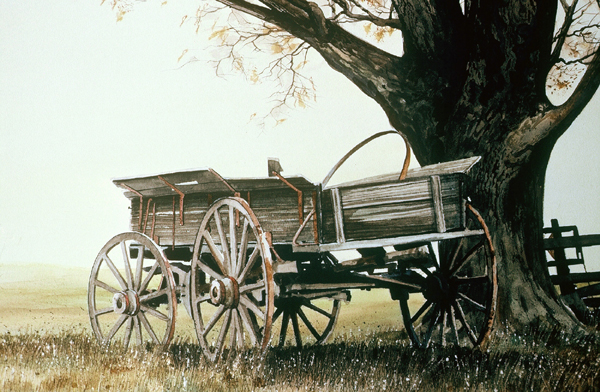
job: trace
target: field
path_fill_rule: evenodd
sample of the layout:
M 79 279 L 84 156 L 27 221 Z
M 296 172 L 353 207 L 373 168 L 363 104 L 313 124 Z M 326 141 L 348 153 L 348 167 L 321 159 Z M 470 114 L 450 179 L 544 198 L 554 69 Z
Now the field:
M 354 292 L 352 302 L 343 306 L 331 343 L 318 347 L 269 349 L 266 355 L 248 351 L 215 365 L 204 361 L 193 336 L 191 320 L 180 306 L 174 345 L 166 352 L 149 347 L 127 350 L 101 348 L 91 335 L 86 306 L 88 270 L 84 268 L 50 268 L 45 265 L 30 264 L 22 266 L 0 264 L 0 391 L 319 391 L 374 390 L 425 391 L 523 391 L 577 391 L 600 390 L 600 346 L 595 337 L 577 337 L 561 332 L 533 332 L 525 336 L 505 335 L 488 351 L 435 348 L 415 351 L 403 335 L 398 307 L 385 291 Z

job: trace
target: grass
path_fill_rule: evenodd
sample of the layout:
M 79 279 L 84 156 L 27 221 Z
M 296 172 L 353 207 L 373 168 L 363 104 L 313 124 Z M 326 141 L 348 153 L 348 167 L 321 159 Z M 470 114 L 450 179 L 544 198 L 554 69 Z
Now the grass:
M 253 350 L 241 353 L 217 364 L 206 363 L 196 343 L 178 341 L 167 352 L 146 347 L 122 351 L 117 348 L 105 349 L 98 345 L 88 332 L 63 331 L 56 333 L 24 333 L 18 335 L 7 333 L 0 336 L 0 390 L 5 391 L 319 391 L 387 390 L 402 391 L 600 391 L 600 345 L 590 337 L 573 341 L 565 334 L 540 334 L 528 337 L 505 336 L 507 343 L 488 351 L 434 348 L 416 351 L 404 340 L 394 340 L 394 334 L 367 334 L 362 342 L 345 342 L 341 337 L 329 345 L 308 347 L 302 350 L 292 348 L 271 349 L 263 356 Z
M 294 348 L 269 349 L 266 354 L 250 351 L 234 355 L 218 364 L 207 363 L 193 337 L 191 320 L 180 308 L 175 341 L 166 352 L 147 346 L 123 351 L 116 346 L 106 349 L 99 345 L 92 336 L 87 318 L 86 299 L 88 271 L 84 269 L 50 269 L 42 265 L 32 267 L 26 277 L 19 266 L 0 266 L 0 391 L 319 391 L 527 391 L 600 391 L 600 344 L 595 336 L 580 337 L 561 332 L 533 332 L 523 336 L 501 334 L 494 345 L 487 351 L 433 347 L 424 351 L 413 349 L 399 327 L 400 319 L 398 308 L 385 291 L 353 293 L 352 303 L 343 306 L 332 343 L 322 346 L 305 347 L 302 351 Z

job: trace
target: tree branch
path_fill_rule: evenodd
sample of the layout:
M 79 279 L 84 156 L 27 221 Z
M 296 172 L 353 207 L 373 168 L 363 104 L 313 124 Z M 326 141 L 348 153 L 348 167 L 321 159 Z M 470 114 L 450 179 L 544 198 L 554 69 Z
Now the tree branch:
M 533 148 L 546 139 L 557 140 L 566 131 L 592 98 L 600 85 L 600 50 L 596 50 L 595 54 L 588 66 L 587 70 L 573 93 L 565 103 L 548 111 L 543 112 L 524 121 L 520 125 L 516 130 L 510 133 L 506 140 L 508 148 L 511 152 L 516 162 L 529 154 Z

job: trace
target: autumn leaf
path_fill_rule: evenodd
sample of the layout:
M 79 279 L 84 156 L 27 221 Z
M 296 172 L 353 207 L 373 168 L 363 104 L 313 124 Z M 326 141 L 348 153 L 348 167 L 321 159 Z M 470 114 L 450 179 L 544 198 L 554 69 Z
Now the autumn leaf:
M 209 36 L 209 40 L 211 40 L 215 38 L 220 38 L 223 40 L 226 35 L 228 28 L 226 27 L 224 27 L 220 29 L 215 31 Z
M 277 54 L 282 52 L 283 51 L 283 47 L 278 43 L 275 43 L 271 45 L 271 49 L 273 53 L 273 54 Z
M 188 49 L 185 49 L 181 54 L 178 59 L 177 62 L 180 62 L 181 60 L 188 51 Z

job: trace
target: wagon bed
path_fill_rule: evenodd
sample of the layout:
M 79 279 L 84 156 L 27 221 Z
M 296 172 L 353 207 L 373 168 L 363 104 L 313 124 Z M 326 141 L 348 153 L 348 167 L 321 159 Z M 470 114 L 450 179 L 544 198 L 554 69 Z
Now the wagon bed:
M 438 233 L 440 238 L 452 237 L 452 233 L 464 228 L 465 179 L 469 171 L 478 162 L 479 156 L 409 170 L 404 180 L 398 181 L 400 173 L 393 173 L 345 183 L 322 189 L 321 185 L 301 176 L 250 178 L 237 178 L 223 177 L 211 168 L 114 179 L 114 183 L 125 191 L 125 196 L 131 200 L 130 229 L 150 235 L 160 246 L 193 246 L 201 219 L 212 203 L 219 198 L 237 195 L 247 201 L 266 231 L 271 233 L 273 244 L 295 244 L 295 251 L 310 252 L 363 248 L 412 242 L 415 236 Z M 298 230 L 304 222 L 303 230 Z

